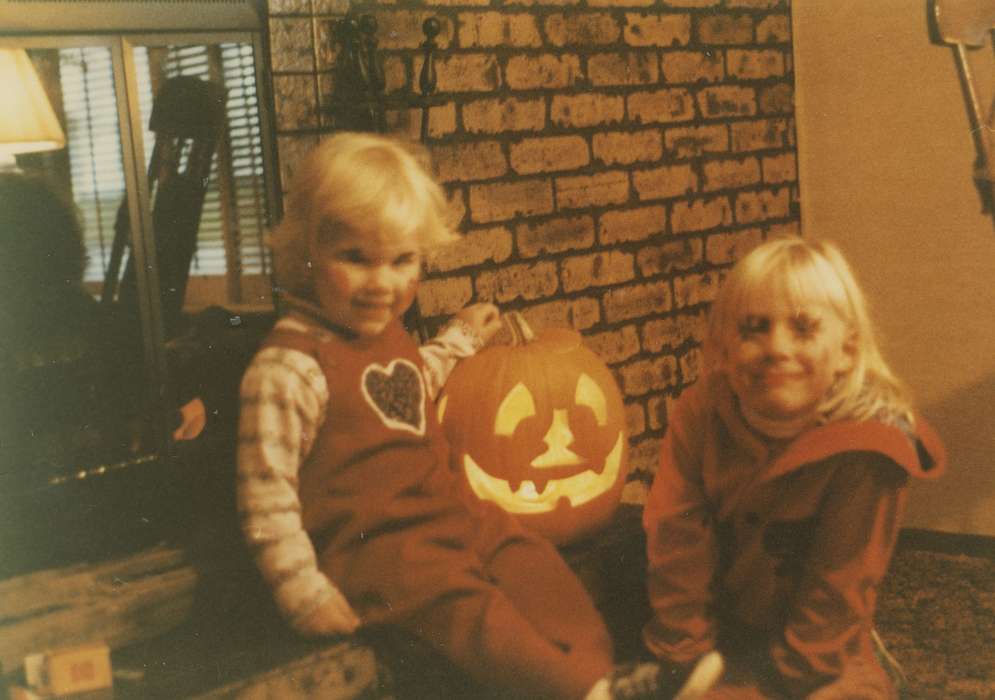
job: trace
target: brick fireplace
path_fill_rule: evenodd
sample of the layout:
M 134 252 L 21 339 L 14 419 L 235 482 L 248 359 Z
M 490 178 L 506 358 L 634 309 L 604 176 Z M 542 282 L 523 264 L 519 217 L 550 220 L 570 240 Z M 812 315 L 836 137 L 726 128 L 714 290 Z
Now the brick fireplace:
M 430 16 L 440 20 L 437 99 L 429 112 L 428 142 L 440 180 L 445 184 L 462 241 L 431 260 L 418 298 L 430 327 L 471 301 L 493 301 L 504 310 L 519 309 L 534 326 L 574 326 L 614 370 L 626 399 L 633 471 L 623 500 L 639 503 L 652 476 L 670 402 L 698 373 L 703 318 L 725 269 L 767 235 L 799 230 L 790 9 L 787 0 L 447 0 L 373 3 L 342 0 L 271 0 L 269 23 L 281 176 L 285 187 L 301 154 L 335 127 L 327 111 L 336 54 L 330 23 L 350 12 L 375 16 L 389 97 L 418 91 L 423 21 Z M 388 112 L 390 127 L 415 139 L 420 135 L 422 111 L 414 106 Z

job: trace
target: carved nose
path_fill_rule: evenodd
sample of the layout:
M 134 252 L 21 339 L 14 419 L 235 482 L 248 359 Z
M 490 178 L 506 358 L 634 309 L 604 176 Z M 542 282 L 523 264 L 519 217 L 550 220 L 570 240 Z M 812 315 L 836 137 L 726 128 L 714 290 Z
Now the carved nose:
M 530 464 L 536 468 L 551 468 L 581 464 L 584 460 L 568 447 L 574 442 L 574 437 L 568 423 L 568 412 L 564 409 L 554 409 L 552 422 L 543 440 L 547 446 L 547 450 L 533 460 Z

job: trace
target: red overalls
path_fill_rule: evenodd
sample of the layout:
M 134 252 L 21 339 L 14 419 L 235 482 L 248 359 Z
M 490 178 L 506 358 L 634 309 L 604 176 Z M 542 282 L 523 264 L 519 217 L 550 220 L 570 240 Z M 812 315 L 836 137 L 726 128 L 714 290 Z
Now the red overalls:
M 366 625 L 393 624 L 423 639 L 480 682 L 514 691 L 530 698 L 580 698 L 613 666 L 610 635 L 582 586 L 551 544 L 525 531 L 501 509 L 464 498 L 462 487 L 449 470 L 449 448 L 437 422 L 434 404 L 426 395 L 419 350 L 397 322 L 375 339 L 348 339 L 338 334 L 311 334 L 275 330 L 265 344 L 303 351 L 317 360 L 328 382 L 329 398 L 326 419 L 298 475 L 304 525 L 316 546 L 320 569 L 339 587 Z

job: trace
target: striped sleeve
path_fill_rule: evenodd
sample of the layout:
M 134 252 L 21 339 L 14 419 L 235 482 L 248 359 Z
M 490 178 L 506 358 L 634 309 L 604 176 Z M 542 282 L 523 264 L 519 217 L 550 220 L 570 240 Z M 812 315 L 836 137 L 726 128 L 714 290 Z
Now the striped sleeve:
M 309 453 L 324 418 L 328 397 L 326 381 L 316 361 L 305 353 L 284 348 L 266 348 L 255 357 L 244 375 L 240 390 L 241 411 L 239 428 L 237 497 L 243 535 L 254 556 L 258 568 L 271 589 L 279 609 L 292 624 L 302 621 L 335 591 L 335 587 L 318 568 L 314 547 L 302 524 L 298 488 L 298 469 Z
M 483 345 L 482 339 L 468 324 L 458 319 L 451 319 L 435 337 L 418 348 L 425 366 L 424 375 L 429 396 L 435 399 L 458 361 L 475 354 Z

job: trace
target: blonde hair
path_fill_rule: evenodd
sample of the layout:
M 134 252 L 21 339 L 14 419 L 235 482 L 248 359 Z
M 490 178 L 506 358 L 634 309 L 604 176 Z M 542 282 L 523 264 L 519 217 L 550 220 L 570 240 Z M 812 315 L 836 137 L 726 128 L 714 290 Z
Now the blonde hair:
M 297 170 L 287 200 L 283 219 L 270 235 L 277 285 L 295 295 L 313 300 L 311 261 L 319 235 L 324 239 L 342 231 L 350 231 L 361 235 L 379 230 L 390 230 L 415 238 L 422 251 L 456 239 L 449 225 L 447 200 L 441 186 L 433 179 L 428 152 L 419 145 L 376 134 L 343 132 L 324 140 L 308 154 Z
M 849 265 L 835 245 L 825 241 L 811 241 L 793 236 L 771 239 L 754 249 L 737 263 L 725 278 L 710 312 L 704 345 L 705 362 L 709 371 L 721 371 L 727 350 L 739 330 L 740 317 L 758 295 L 783 294 L 791 304 L 819 303 L 830 307 L 846 325 L 853 345 L 853 367 L 840 380 L 818 408 L 822 422 L 878 418 L 890 421 L 900 417 L 910 423 L 914 420 L 906 389 L 887 364 L 881 352 L 866 300 Z

